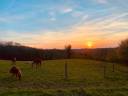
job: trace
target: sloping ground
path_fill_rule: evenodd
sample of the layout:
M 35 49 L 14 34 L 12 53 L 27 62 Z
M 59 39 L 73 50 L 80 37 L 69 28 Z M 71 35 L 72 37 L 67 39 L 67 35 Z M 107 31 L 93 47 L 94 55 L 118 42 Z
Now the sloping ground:
M 45 61 L 42 66 L 42 68 L 37 69 L 39 70 L 33 69 L 32 70 L 31 65 L 27 62 L 17 62 L 17 66 L 21 68 L 23 76 L 21 81 L 19 81 L 14 78 L 12 78 L 8 72 L 11 66 L 11 62 L 9 61 L 0 61 L 0 95 L 3 96 L 42 96 L 42 94 L 44 94 L 43 96 L 127 96 L 128 94 L 128 73 L 124 73 L 126 72 L 128 68 L 127 67 L 120 64 L 115 64 L 115 72 L 111 71 L 113 70 L 113 64 L 111 63 L 101 62 L 97 61 L 76 59 L 71 59 L 73 60 L 68 60 L 68 80 L 64 80 L 64 68 L 65 60 L 53 60 Z M 105 77 L 104 74 L 104 64 L 106 69 L 105 73 Z M 84 94 L 82 95 L 79 94 Z

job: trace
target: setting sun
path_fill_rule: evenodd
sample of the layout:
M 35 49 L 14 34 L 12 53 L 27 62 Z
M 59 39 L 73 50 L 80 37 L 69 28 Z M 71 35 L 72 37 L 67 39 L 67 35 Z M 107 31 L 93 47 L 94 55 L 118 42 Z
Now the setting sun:
M 121 96 L 128 96 L 128 0 L 0 0 L 0 96 L 62 96 Z
M 93 44 L 93 42 L 89 41 L 87 43 L 88 48 L 92 48 Z

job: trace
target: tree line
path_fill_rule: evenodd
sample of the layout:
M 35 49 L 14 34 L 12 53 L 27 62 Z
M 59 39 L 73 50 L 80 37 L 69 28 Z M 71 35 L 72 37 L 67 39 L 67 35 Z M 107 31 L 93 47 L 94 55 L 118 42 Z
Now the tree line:
M 65 52 L 63 50 L 55 49 L 44 49 L 46 50 L 42 49 L 38 49 L 30 47 L 24 46 L 8 45 L 6 45 L 0 44 L 0 59 L 5 60 L 9 60 L 15 57 L 17 58 L 17 60 L 27 61 L 28 60 L 33 60 L 33 58 L 38 57 L 46 60 L 57 59 L 61 59 L 65 58 Z
M 112 62 L 128 62 L 128 39 L 126 39 L 121 42 L 118 47 L 114 48 L 104 48 L 88 49 L 71 49 L 71 45 L 70 45 L 63 49 L 40 49 L 24 46 L 18 43 L 15 43 L 9 42 L 5 44 L 0 44 L 0 59 L 5 59 L 7 60 L 12 58 L 15 57 L 18 59 L 16 60 L 31 60 L 36 57 L 40 57 L 40 58 L 48 60 L 57 59 L 75 58 L 79 58 L 92 59 L 105 61 Z M 71 51 L 68 50 L 70 49 Z M 68 56 L 67 54 L 68 52 Z
M 89 49 L 83 49 L 79 50 L 77 48 L 75 52 L 77 57 L 78 55 L 79 57 L 80 58 L 85 58 L 98 60 L 110 62 L 114 62 L 121 63 L 119 62 L 123 63 L 127 63 L 128 61 L 128 39 L 124 39 L 126 40 L 122 40 L 120 44 L 119 43 L 118 47 L 114 48 L 103 48 Z

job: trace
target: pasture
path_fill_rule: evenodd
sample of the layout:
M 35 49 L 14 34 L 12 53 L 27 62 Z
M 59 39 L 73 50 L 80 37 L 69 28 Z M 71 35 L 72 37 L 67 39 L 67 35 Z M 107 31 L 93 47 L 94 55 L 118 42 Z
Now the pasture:
M 121 64 L 115 64 L 115 72 L 113 72 L 113 64 L 111 63 L 102 62 L 98 61 L 81 59 L 72 59 L 68 60 L 68 78 L 66 81 L 64 78 L 64 68 L 65 60 L 45 60 L 41 68 L 36 69 L 32 68 L 30 64 L 25 61 L 17 61 L 17 66 L 19 66 L 22 71 L 22 80 L 20 81 L 13 78 L 11 76 L 8 72 L 11 66 L 11 62 L 2 60 L 0 62 L 0 96 L 128 96 L 128 67 Z M 106 69 L 105 73 L 105 77 L 104 74 L 104 64 Z

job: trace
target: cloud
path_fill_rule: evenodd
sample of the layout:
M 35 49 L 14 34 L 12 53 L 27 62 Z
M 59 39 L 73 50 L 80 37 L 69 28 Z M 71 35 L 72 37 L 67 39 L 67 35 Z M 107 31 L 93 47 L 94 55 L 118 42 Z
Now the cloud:
M 56 21 L 56 18 L 55 17 L 51 17 L 50 20 L 52 21 Z
M 12 16 L 8 15 L 10 16 L 0 16 L 0 23 L 12 23 L 21 21 L 28 18 L 28 16 L 26 15 L 10 15 Z
M 106 0 L 96 0 L 97 2 L 101 4 L 105 4 L 109 2 Z
M 27 46 L 29 46 L 41 48 L 54 48 L 54 47 L 58 48 L 62 48 L 68 43 L 73 44 L 71 45 L 75 48 L 85 48 L 86 46 L 86 42 L 91 41 L 93 41 L 95 45 L 95 47 L 113 47 L 118 46 L 118 44 L 120 41 L 121 40 L 128 37 L 128 27 L 127 29 L 128 23 L 127 19 L 128 13 L 124 12 L 123 14 L 123 12 L 116 14 L 113 13 L 109 15 L 107 15 L 100 17 L 98 14 L 99 13 L 93 14 L 89 14 L 85 12 L 81 11 L 77 11 L 72 8 L 73 7 L 65 6 L 55 6 L 55 8 L 50 10 L 49 11 L 49 20 L 52 21 L 56 21 L 57 14 L 65 14 L 69 13 L 74 17 L 79 19 L 79 21 L 78 21 L 71 26 L 67 27 L 64 29 L 53 31 L 55 30 L 37 30 L 34 32 L 22 32 L 14 31 L 8 30 L 10 31 L 4 31 L 4 33 L 3 35 L 3 31 L 0 31 L 1 34 L 0 39 L 6 41 L 15 41 Z M 20 15 L 21 16 L 16 16 L 12 15 L 14 16 L 0 17 L 0 22 L 11 22 L 23 20 L 28 17 L 24 16 Z M 102 3 L 106 3 L 108 1 L 104 0 L 98 0 L 98 2 Z M 95 16 L 97 15 L 97 17 L 91 18 L 91 20 L 90 18 L 92 15 Z M 37 18 L 39 21 L 40 19 L 39 17 L 39 19 Z M 65 22 L 69 22 L 71 21 L 67 21 Z M 87 20 L 90 19 L 90 20 L 89 21 Z
M 71 15 L 74 17 L 79 17 L 84 15 L 85 13 L 81 11 L 74 11 L 74 13 L 73 11 Z
M 121 30 L 127 28 L 128 24 L 128 22 L 122 19 L 122 18 L 127 15 L 119 14 L 114 16 L 108 16 L 107 19 L 103 19 L 97 22 L 97 24 L 95 20 L 90 23 L 86 24 L 87 23 L 82 22 L 83 20 L 79 23 L 74 26 L 73 26 L 68 29 L 63 30 L 59 31 L 47 30 L 42 30 L 34 32 L 19 33 L 17 32 L 12 31 L 4 32 L 6 34 L 2 34 L 2 40 L 14 41 L 14 42 L 16 41 L 24 45 L 33 47 L 44 48 L 55 48 L 53 47 L 60 48 L 65 48 L 63 47 L 67 44 L 73 44 L 71 45 L 75 48 L 85 48 L 86 46 L 86 42 L 91 41 L 94 43 L 94 47 L 114 47 L 118 46 L 119 42 L 123 39 L 127 38 L 128 36 L 128 29 L 124 30 Z M 86 18 L 88 17 L 86 16 L 85 16 Z M 119 20 L 116 19 L 118 18 Z M 86 22 L 86 19 L 85 20 Z
M 62 13 L 69 13 L 73 11 L 73 9 L 71 8 L 63 8 L 62 11 Z
M 73 11 L 74 7 L 73 6 L 69 6 L 69 5 L 64 4 L 62 5 L 51 6 L 48 10 L 50 11 L 50 15 L 54 16 L 53 15 L 55 16 L 57 14 L 62 14 L 71 13 Z
M 10 20 L 5 19 L 7 18 L 1 17 L 0 18 L 0 23 L 3 22 L 1 23 L 6 22 L 7 24 Z

